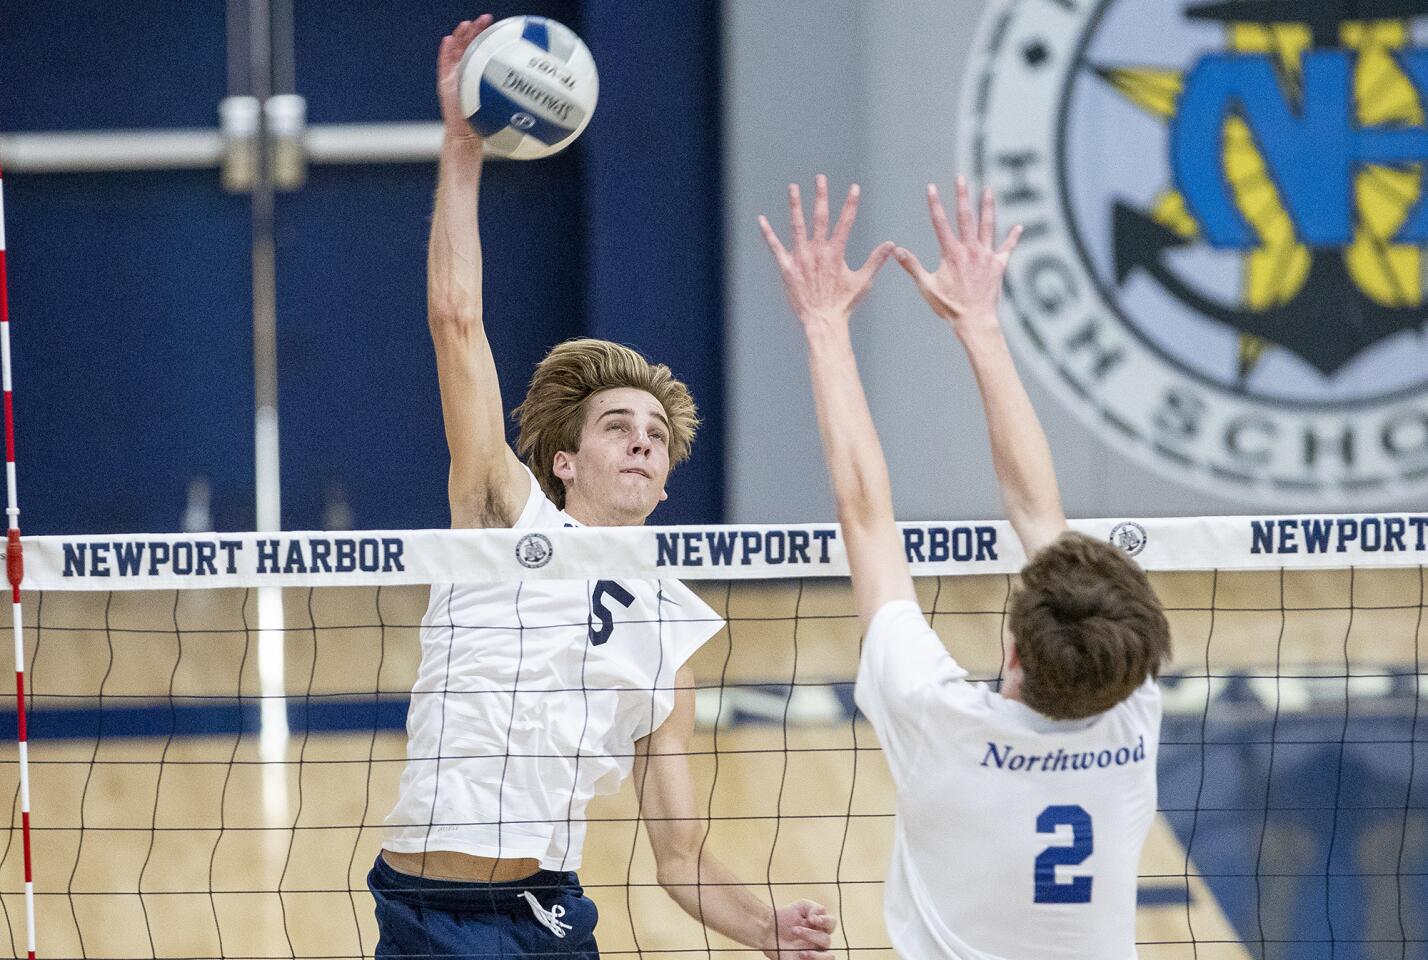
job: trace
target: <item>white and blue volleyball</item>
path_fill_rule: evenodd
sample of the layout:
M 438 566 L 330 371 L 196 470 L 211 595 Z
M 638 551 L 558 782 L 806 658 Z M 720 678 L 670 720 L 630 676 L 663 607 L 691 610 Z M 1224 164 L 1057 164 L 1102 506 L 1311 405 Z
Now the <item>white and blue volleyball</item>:
M 573 31 L 556 21 L 538 16 L 516 16 L 499 21 L 482 32 L 466 51 L 458 72 L 462 109 L 491 152 L 512 159 L 533 159 L 553 155 L 572 143 L 588 124 L 598 98 L 598 73 L 589 49 Z

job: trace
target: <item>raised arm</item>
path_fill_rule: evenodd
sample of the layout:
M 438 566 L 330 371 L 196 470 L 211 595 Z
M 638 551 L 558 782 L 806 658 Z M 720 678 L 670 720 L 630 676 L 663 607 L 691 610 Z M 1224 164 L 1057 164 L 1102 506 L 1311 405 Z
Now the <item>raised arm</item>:
M 529 477 L 505 441 L 505 420 L 495 365 L 483 326 L 482 260 L 477 213 L 483 143 L 462 114 L 458 85 L 458 66 L 467 47 L 493 21 L 489 13 L 473 21 L 465 21 L 441 42 L 438 58 L 438 91 L 444 129 L 428 255 L 428 319 L 436 355 L 443 419 L 451 463 L 448 489 L 453 527 L 499 527 L 513 524 L 529 492 Z
M 775 960 L 833 960 L 829 948 L 836 921 L 821 905 L 802 899 L 775 910 L 753 894 L 705 848 L 706 823 L 697 812 L 688 758 L 695 717 L 695 692 L 692 671 L 686 665 L 676 676 L 676 702 L 672 713 L 656 731 L 638 742 L 633 777 L 641 811 L 656 859 L 658 883 L 686 912 L 704 925 Z
M 995 204 L 990 188 L 983 192 L 979 219 L 974 217 L 965 178 L 957 178 L 957 232 L 953 231 L 935 185 L 928 186 L 928 204 L 942 257 L 935 271 L 926 272 L 913 254 L 900 246 L 894 254 L 935 312 L 949 322 L 966 350 L 980 391 L 988 428 L 993 462 L 1008 517 L 1029 558 L 1067 529 L 1049 446 L 1012 359 L 996 313 L 1005 270 L 1022 230 L 1015 226 L 1000 246 L 996 246 Z
M 865 627 L 888 601 L 916 598 L 900 535 L 895 525 L 888 471 L 856 366 L 849 330 L 852 311 L 871 288 L 874 277 L 893 250 L 891 241 L 878 246 L 856 272 L 846 265 L 846 245 L 858 208 L 860 189 L 855 183 L 850 189 L 839 218 L 830 235 L 827 179 L 817 176 L 812 235 L 807 234 L 798 185 L 789 185 L 792 249 L 785 249 L 765 216 L 758 218 L 765 238 L 778 263 L 791 306 L 805 334 L 818 423 L 849 560 L 856 603 Z

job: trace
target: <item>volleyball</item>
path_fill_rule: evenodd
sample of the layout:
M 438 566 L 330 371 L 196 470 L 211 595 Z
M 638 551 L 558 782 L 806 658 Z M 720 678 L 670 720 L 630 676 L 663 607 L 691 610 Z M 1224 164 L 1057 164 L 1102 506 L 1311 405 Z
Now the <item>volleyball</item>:
M 594 60 L 585 44 L 573 31 L 555 20 L 536 16 L 516 16 L 499 21 L 486 29 L 471 43 L 459 67 L 459 88 L 463 112 L 494 154 L 512 159 L 535 159 L 556 154 L 575 140 L 588 124 L 598 98 L 598 76 Z

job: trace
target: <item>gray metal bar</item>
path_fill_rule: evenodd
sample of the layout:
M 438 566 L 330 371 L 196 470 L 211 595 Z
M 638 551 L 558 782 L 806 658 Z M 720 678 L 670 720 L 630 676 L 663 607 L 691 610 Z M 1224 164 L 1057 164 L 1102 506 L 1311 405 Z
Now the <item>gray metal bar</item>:
M 122 130 L 50 133 L 0 133 L 0 161 L 7 173 L 66 173 L 215 168 L 221 165 L 224 143 L 218 129 Z M 304 139 L 309 164 L 341 164 L 435 162 L 439 152 L 442 128 L 439 122 L 413 122 L 312 125 L 307 128 Z
M 280 463 L 279 450 L 276 269 L 276 190 L 268 157 L 272 147 L 269 136 L 259 136 L 260 160 L 251 193 L 252 237 L 253 344 L 255 409 L 256 530 L 272 531 L 281 530 Z M 272 28 L 270 0 L 248 0 L 247 38 L 251 86 L 248 93 L 264 104 L 272 95 Z
M 339 164 L 433 162 L 438 158 L 442 136 L 442 123 L 421 121 L 400 123 L 328 124 L 308 126 L 305 139 L 310 164 Z
M 223 140 L 216 129 L 170 129 L 47 133 L 0 134 L 0 156 L 7 173 L 54 173 L 206 168 L 219 166 L 223 155 Z
M 271 62 L 270 72 L 273 94 L 296 94 L 295 28 L 293 0 L 270 0 L 270 40 Z

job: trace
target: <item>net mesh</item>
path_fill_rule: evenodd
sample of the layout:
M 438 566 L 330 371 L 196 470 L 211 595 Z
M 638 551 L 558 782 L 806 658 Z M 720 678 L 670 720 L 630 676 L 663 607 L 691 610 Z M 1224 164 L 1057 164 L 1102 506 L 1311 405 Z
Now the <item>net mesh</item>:
M 265 694 L 258 590 L 36 591 L 26 601 L 39 955 L 53 957 L 370 957 L 377 938 L 366 878 L 405 758 L 404 716 L 419 657 L 418 626 L 429 592 L 419 585 L 290 588 L 283 592 L 283 699 Z M 1423 665 L 1424 568 L 1161 572 L 1152 575 L 1172 624 L 1176 660 L 1163 685 L 1166 708 L 1159 773 L 1160 810 L 1142 858 L 1137 936 L 1141 958 L 1428 958 L 1428 684 Z M 694 658 L 698 723 L 690 758 L 707 847 L 763 897 L 779 903 L 808 896 L 839 915 L 838 957 L 893 957 L 880 912 L 894 810 L 893 788 L 872 729 L 857 716 L 851 695 L 861 636 L 846 580 L 795 578 L 690 584 L 728 623 Z M 753 957 L 685 916 L 660 888 L 630 783 L 591 804 L 581 879 L 602 915 L 596 933 L 605 957 Z M 1011 577 L 990 575 L 919 578 L 918 596 L 934 627 L 975 679 L 997 679 Z M 14 955 L 24 956 L 17 801 L 0 867 L 0 899 Z M 16 795 L 16 756 L 10 745 L 0 770 Z M 274 740 L 274 706 L 286 723 L 286 738 Z

